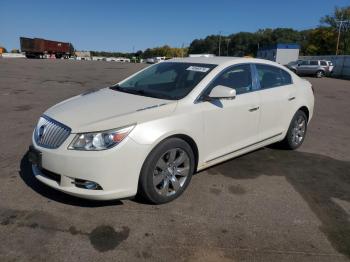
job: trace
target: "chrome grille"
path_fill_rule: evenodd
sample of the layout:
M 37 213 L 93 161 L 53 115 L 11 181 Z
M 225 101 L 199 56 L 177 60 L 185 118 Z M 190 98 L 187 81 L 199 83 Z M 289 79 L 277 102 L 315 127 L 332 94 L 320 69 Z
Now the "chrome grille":
M 42 116 L 39 120 L 34 133 L 35 142 L 40 146 L 48 148 L 55 149 L 59 147 L 67 138 L 70 134 L 71 130 L 70 128 L 46 116 Z

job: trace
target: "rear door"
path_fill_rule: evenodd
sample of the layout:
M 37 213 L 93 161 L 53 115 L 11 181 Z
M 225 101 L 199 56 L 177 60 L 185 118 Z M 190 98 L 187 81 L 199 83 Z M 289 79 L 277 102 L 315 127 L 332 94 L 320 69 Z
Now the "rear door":
M 315 74 L 319 69 L 319 61 L 317 60 L 311 60 L 310 63 L 309 68 L 307 74 Z
M 280 135 L 285 131 L 289 124 L 294 106 L 295 100 L 295 89 L 290 74 L 286 71 L 278 67 L 262 64 L 255 64 L 257 76 L 259 81 L 260 91 L 259 90 L 261 109 L 260 115 L 259 132 L 260 140 L 271 139 Z

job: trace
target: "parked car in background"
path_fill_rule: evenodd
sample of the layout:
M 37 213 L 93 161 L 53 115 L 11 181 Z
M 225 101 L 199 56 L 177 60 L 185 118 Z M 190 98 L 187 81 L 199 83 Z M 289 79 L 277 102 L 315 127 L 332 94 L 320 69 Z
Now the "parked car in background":
M 324 76 L 330 75 L 332 72 L 334 67 L 331 61 L 321 60 L 297 60 L 299 61 L 292 62 L 287 65 L 286 66 L 291 70 L 297 74 L 300 75 L 313 75 L 319 78 L 321 78 Z
M 291 71 L 296 72 L 297 67 L 299 63 L 301 63 L 302 60 L 299 60 L 290 62 L 286 65 L 285 66 L 291 70 Z
M 165 57 L 151 57 L 153 58 L 148 58 L 146 59 L 146 63 L 153 64 L 161 62 L 167 60 L 167 58 Z
M 150 202 L 158 204 L 168 202 L 180 196 L 189 184 L 193 173 L 254 150 L 277 142 L 289 149 L 296 149 L 303 143 L 309 122 L 313 115 L 314 97 L 311 84 L 277 63 L 265 60 L 249 58 L 215 57 L 199 57 L 168 60 L 146 68 L 115 85 L 93 92 L 83 94 L 64 101 L 50 108 L 41 116 L 33 133 L 29 156 L 35 177 L 52 188 L 83 198 L 101 200 L 127 198 L 138 194 Z

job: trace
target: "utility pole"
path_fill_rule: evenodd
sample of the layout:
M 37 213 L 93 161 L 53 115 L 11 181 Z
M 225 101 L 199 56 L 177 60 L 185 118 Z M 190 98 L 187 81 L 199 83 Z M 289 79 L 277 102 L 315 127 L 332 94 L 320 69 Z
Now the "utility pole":
M 226 38 L 227 50 L 227 56 L 229 56 L 229 44 L 231 39 L 229 37 L 227 40 Z
M 338 55 L 339 50 L 339 46 L 341 31 L 343 24 L 347 24 L 350 23 L 350 20 L 346 20 L 340 19 L 342 20 L 336 20 L 337 25 L 339 25 L 337 41 L 336 50 L 336 55 Z
M 219 31 L 219 57 L 221 54 L 221 31 Z

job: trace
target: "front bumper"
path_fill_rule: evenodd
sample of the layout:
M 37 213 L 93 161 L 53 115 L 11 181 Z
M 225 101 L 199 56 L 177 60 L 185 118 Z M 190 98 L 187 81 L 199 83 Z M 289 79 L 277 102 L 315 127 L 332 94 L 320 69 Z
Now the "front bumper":
M 32 167 L 33 173 L 36 178 L 45 184 L 51 187 L 68 194 L 83 198 L 97 200 L 108 200 L 126 198 L 136 195 L 140 171 L 144 161 L 148 153 L 148 146 L 139 144 L 128 137 L 115 147 L 108 150 L 100 151 L 87 151 L 67 150 L 68 146 L 75 136 L 72 133 L 58 149 L 50 149 L 41 147 L 36 144 L 34 138 L 32 140 L 34 148 L 41 152 L 41 169 L 34 165 Z M 77 187 L 74 182 L 76 179 L 81 180 L 93 181 L 102 187 L 102 189 L 96 190 Z M 45 174 L 42 170 L 46 170 L 58 175 L 60 179 L 53 179 Z

